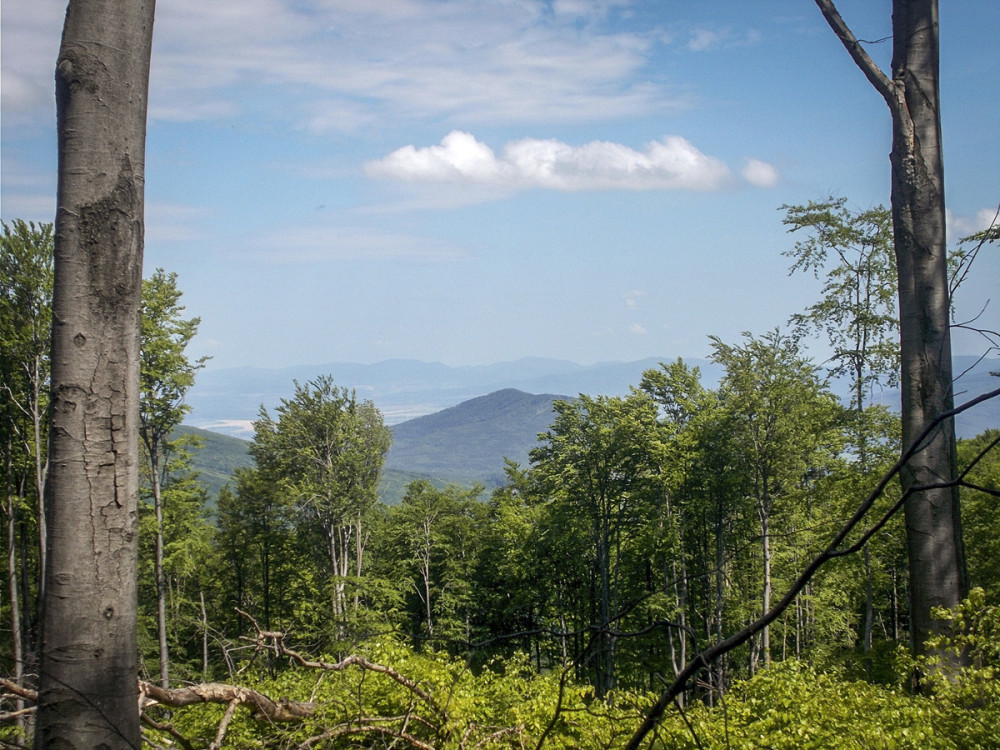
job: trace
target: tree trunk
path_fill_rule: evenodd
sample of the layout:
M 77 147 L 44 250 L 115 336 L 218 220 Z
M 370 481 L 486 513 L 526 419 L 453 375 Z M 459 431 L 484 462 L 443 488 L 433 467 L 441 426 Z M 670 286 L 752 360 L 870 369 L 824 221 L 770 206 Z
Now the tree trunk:
M 893 0 L 893 36 L 892 79 L 887 78 L 864 51 L 829 0 L 815 0 L 857 65 L 887 103 L 892 116 L 891 197 L 899 294 L 903 449 L 907 450 L 931 422 L 953 407 L 951 347 L 949 326 L 950 304 L 948 283 L 939 82 L 938 0 Z M 917 489 L 955 480 L 957 463 L 953 420 L 949 419 L 936 428 L 900 474 L 904 492 L 912 493 L 905 506 L 911 610 L 911 636 L 917 653 L 923 652 L 928 636 L 949 632 L 952 623 L 932 618 L 932 607 L 953 607 L 968 593 L 957 488 Z
M 45 486 L 48 469 L 48 457 L 43 458 L 43 443 L 42 428 L 47 416 L 41 407 L 41 390 L 43 386 L 43 379 L 41 375 L 40 358 L 35 357 L 32 382 L 32 401 L 31 410 L 34 441 L 33 451 L 38 517 L 37 515 L 39 556 L 39 585 L 38 600 L 43 602 L 45 591 L 45 574 L 47 566 L 47 536 L 45 502 Z
M 10 613 L 11 641 L 13 668 L 13 680 L 19 687 L 23 685 L 24 664 L 18 583 L 16 547 L 16 511 L 18 503 L 11 484 L 11 463 L 12 451 L 8 448 L 6 473 L 7 481 L 6 494 L 7 566 Z M 24 707 L 23 700 L 19 697 L 15 701 L 14 710 L 19 713 Z M 23 727 L 23 719 L 19 714 L 16 721 L 16 727 Z
M 162 495 L 160 476 L 159 455 L 157 450 L 151 447 L 149 454 L 151 480 L 156 528 L 155 534 L 154 575 L 157 594 L 157 625 L 159 656 L 160 684 L 164 689 L 169 688 L 169 652 L 166 622 L 166 601 L 167 595 L 164 568 L 164 529 Z
M 894 2 L 893 29 L 894 33 L 893 78 L 901 92 L 899 106 L 893 108 L 892 205 L 899 283 L 902 372 L 902 412 L 903 446 L 910 446 L 933 420 L 953 407 L 950 317 L 938 74 L 938 17 L 936 0 L 905 2 Z M 932 619 L 932 607 L 955 607 L 968 592 L 961 534 L 958 489 L 954 487 L 916 492 L 905 505 L 911 600 L 911 633 L 918 653 L 929 636 L 949 630 L 950 624 Z M 957 462 L 953 419 L 947 421 L 930 436 L 927 447 L 911 460 L 900 474 L 904 491 L 930 484 L 953 481 Z
M 209 629 L 203 587 L 199 587 L 199 594 L 200 608 L 202 631 L 202 667 L 201 669 L 203 681 L 207 681 L 209 676 L 209 642 L 208 637 Z
M 139 748 L 136 615 L 136 559 L 138 484 L 139 318 L 142 264 L 145 120 L 154 0 L 70 0 L 56 70 L 59 168 L 55 245 L 51 397 L 50 473 L 47 481 L 48 559 L 43 617 L 36 747 Z
M 763 502 L 758 505 L 760 521 L 763 570 L 762 599 L 762 614 L 767 613 L 771 607 L 771 596 L 772 592 L 771 569 L 772 556 L 770 544 L 769 527 L 769 513 Z M 770 664 L 771 660 L 770 641 L 770 626 L 765 626 L 761 633 L 761 653 L 765 666 Z

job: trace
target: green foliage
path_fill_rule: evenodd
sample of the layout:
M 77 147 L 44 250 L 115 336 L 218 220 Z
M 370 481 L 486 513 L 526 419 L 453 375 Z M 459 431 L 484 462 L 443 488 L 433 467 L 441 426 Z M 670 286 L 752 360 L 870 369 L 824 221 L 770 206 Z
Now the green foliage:
M 810 201 L 806 206 L 781 206 L 786 213 L 784 221 L 790 232 L 805 231 L 808 238 L 796 242 L 794 250 L 783 253 L 794 260 L 791 271 L 811 272 L 818 278 L 824 274 L 820 300 L 791 318 L 801 336 L 812 331 L 823 332 L 832 350 L 830 375 L 849 377 L 852 388 L 852 407 L 860 411 L 870 389 L 883 384 L 894 385 L 898 379 L 899 347 L 895 334 L 898 328 L 896 309 L 896 270 L 891 213 L 883 205 L 859 213 L 846 208 L 846 198 L 831 198 L 821 202 Z
M 563 679 L 560 673 L 539 674 L 524 654 L 493 661 L 478 670 L 470 670 L 466 661 L 427 649 L 413 650 L 390 638 L 380 638 L 356 652 L 370 664 L 390 666 L 391 674 L 357 665 L 333 671 L 292 668 L 272 674 L 260 669 L 245 673 L 244 684 L 269 696 L 316 703 L 316 711 L 304 721 L 277 725 L 251 718 L 249 711 L 238 711 L 223 748 L 316 746 L 317 738 L 327 737 L 321 747 L 389 747 L 393 734 L 405 732 L 412 740 L 440 750 L 468 747 L 521 748 L 541 746 L 550 750 L 603 750 L 624 746 L 651 698 L 647 694 L 613 691 L 606 701 L 596 701 L 591 687 Z M 995 747 L 996 686 L 989 687 L 987 707 L 982 696 L 970 702 L 955 693 L 931 698 L 911 695 L 897 686 L 881 686 L 849 678 L 837 669 L 818 670 L 794 658 L 764 669 L 749 680 L 735 683 L 714 708 L 698 701 L 673 710 L 656 729 L 651 747 L 667 750 L 734 750 L 875 747 L 896 750 L 987 750 Z M 206 745 L 214 735 L 222 714 L 221 707 L 199 705 L 172 711 L 171 723 L 197 745 Z M 415 743 L 397 740 L 396 747 L 415 747 Z M 994 650 L 997 644 L 995 629 L 990 638 Z M 972 600 L 966 604 L 975 610 L 980 604 Z M 988 614 L 996 628 L 996 611 Z
M 997 493 L 1000 493 L 1000 450 L 996 446 L 1000 438 L 1000 430 L 992 429 L 971 440 L 963 440 L 958 443 L 959 467 L 966 467 L 977 461 L 966 476 L 967 482 L 982 489 L 961 488 L 963 527 L 968 561 L 970 584 L 991 591 L 1000 591 L 1000 517 Z
M 191 436 L 196 440 L 190 444 L 191 466 L 206 490 L 211 506 L 214 502 L 223 486 L 232 481 L 237 469 L 250 467 L 254 464 L 249 454 L 250 442 L 203 429 L 180 425 L 171 433 L 170 440 L 176 440 L 185 436 Z
M 404 603 L 402 615 L 405 630 L 421 640 L 427 639 L 436 644 L 445 644 L 453 640 L 463 644 L 472 639 L 471 622 L 477 603 L 473 593 L 474 574 L 482 547 L 480 539 L 487 507 L 477 500 L 482 491 L 480 485 L 467 490 L 452 485 L 441 491 L 423 479 L 409 484 L 400 504 L 389 509 L 380 528 L 381 534 L 374 552 L 376 560 L 374 572 L 377 577 L 396 582 L 399 601 Z
M 614 704 L 595 703 L 591 689 L 572 684 L 561 685 L 559 675 L 537 675 L 523 654 L 504 661 L 496 660 L 474 673 L 465 662 L 431 650 L 414 651 L 389 638 L 382 638 L 361 649 L 358 654 L 376 665 L 388 665 L 405 683 L 389 674 L 359 666 L 333 671 L 284 670 L 273 677 L 262 671 L 247 673 L 245 684 L 267 695 L 316 703 L 317 711 L 301 723 L 275 725 L 251 719 L 246 711 L 238 713 L 222 747 L 296 747 L 325 736 L 322 748 L 390 747 L 393 733 L 404 733 L 415 742 L 396 740 L 395 747 L 429 746 L 441 750 L 468 748 L 532 748 L 545 733 L 547 748 L 603 748 L 619 746 L 640 715 L 641 696 L 616 692 Z M 185 735 L 206 744 L 214 736 L 222 711 L 218 708 L 199 705 L 172 712 L 171 723 Z M 163 738 L 150 731 L 150 738 Z
M 190 409 L 184 402 L 185 395 L 193 384 L 197 371 L 203 367 L 208 358 L 204 357 L 192 362 L 184 352 L 197 332 L 201 318 L 182 319 L 184 308 L 180 303 L 181 292 L 177 285 L 177 275 L 158 268 L 150 278 L 143 280 L 141 319 L 140 402 L 140 426 L 142 441 L 148 455 L 157 452 Z
M 983 588 L 974 588 L 968 597 L 953 609 L 935 609 L 931 616 L 951 623 L 950 633 L 929 639 L 927 651 L 932 655 L 919 658 L 917 666 L 929 682 L 935 699 L 966 713 L 965 721 L 948 715 L 952 735 L 960 747 L 977 748 L 996 747 L 995 731 L 1000 724 L 1000 605 L 990 602 Z M 964 666 L 955 673 L 951 665 L 963 662 Z

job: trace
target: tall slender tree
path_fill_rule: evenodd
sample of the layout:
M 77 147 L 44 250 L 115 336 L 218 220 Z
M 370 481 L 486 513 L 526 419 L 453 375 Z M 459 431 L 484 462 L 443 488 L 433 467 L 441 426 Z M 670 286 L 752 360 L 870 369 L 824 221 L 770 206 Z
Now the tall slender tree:
M 144 158 L 148 83 L 154 9 L 154 0 L 69 0 L 56 68 L 56 95 L 59 164 L 55 240 L 51 398 L 50 474 L 46 485 L 49 560 L 46 571 L 36 736 L 36 747 L 138 748 L 141 743 L 137 705 L 136 562 L 138 509 L 139 310 L 141 297 L 144 214 Z
M 37 583 L 43 580 L 45 565 L 44 487 L 47 474 L 48 394 L 50 363 L 51 303 L 53 276 L 53 237 L 51 224 L 37 225 L 17 220 L 3 224 L 0 239 L 0 392 L 2 396 L 0 412 L 4 474 L 7 499 L 5 504 L 8 532 L 8 563 L 12 616 L 19 618 L 19 603 L 33 611 L 29 601 L 19 602 L 17 595 L 14 532 L 20 516 L 35 518 L 37 531 Z M 13 628 L 16 664 L 21 665 L 19 627 Z
M 6 517 L 7 569 L 14 682 L 21 683 L 27 653 L 31 648 L 30 628 L 25 625 L 35 621 L 34 608 L 28 598 L 20 595 L 16 535 L 19 526 L 26 527 L 32 516 L 36 522 L 38 574 L 34 581 L 41 581 L 45 563 L 44 488 L 47 471 L 48 385 L 50 355 L 53 236 L 51 224 L 36 225 L 16 220 L 9 225 L 3 222 L 0 237 L 0 413 L 0 451 L 5 498 L 3 510 Z M 21 566 L 27 571 L 29 564 L 22 552 Z M 22 618 L 22 605 L 30 615 Z
M 195 374 L 204 364 L 206 357 L 191 362 L 184 351 L 197 332 L 200 318 L 182 319 L 183 307 L 180 303 L 181 294 L 176 282 L 177 275 L 158 268 L 151 277 L 144 281 L 141 312 L 139 434 L 153 505 L 155 520 L 154 573 L 157 595 L 157 623 L 161 687 L 169 687 L 169 654 L 166 617 L 166 583 L 164 573 L 164 529 L 163 486 L 175 441 L 170 438 L 190 408 L 185 402 L 187 392 L 194 382 Z
M 377 501 L 377 486 L 391 439 L 391 431 L 383 425 L 381 414 L 371 402 L 358 402 L 354 393 L 336 385 L 328 375 L 302 385 L 296 383 L 293 399 L 283 399 L 275 411 L 276 420 L 262 406 L 259 419 L 254 422 L 255 438 L 251 451 L 260 469 L 280 483 L 282 490 L 300 507 L 303 530 L 320 536 L 328 569 L 331 609 L 335 620 L 342 630 L 350 613 L 348 586 L 359 567 L 364 551 L 365 540 L 363 524 L 369 511 Z
M 730 416 L 730 426 L 740 450 L 749 495 L 756 505 L 760 531 L 762 575 L 761 614 L 771 609 L 773 590 L 773 517 L 777 506 L 799 487 L 807 473 L 816 472 L 839 450 L 839 407 L 835 398 L 816 374 L 814 366 L 802 357 L 793 341 L 776 331 L 757 339 L 747 334 L 743 345 L 729 345 L 712 336 L 713 360 L 726 368 L 720 390 Z M 770 627 L 765 627 L 753 653 L 752 666 L 760 659 L 770 663 Z
M 890 109 L 892 126 L 891 169 L 891 204 L 899 297 L 903 451 L 920 439 L 922 448 L 908 461 L 901 474 L 903 490 L 908 496 L 904 511 L 906 524 L 911 605 L 911 636 L 919 653 L 930 636 L 950 633 L 952 623 L 933 617 L 935 607 L 955 608 L 968 590 L 956 480 L 957 462 L 954 420 L 937 421 L 953 408 L 949 283 L 947 259 L 939 71 L 939 21 L 937 0 L 893 0 L 892 21 L 893 51 L 889 76 L 869 56 L 830 0 L 815 0 L 821 12 L 854 61 Z M 951 661 L 955 655 L 940 654 Z
M 590 678 L 597 695 L 603 698 L 616 684 L 615 657 L 622 614 L 626 601 L 625 585 L 629 577 L 626 560 L 631 539 L 639 526 L 633 521 L 642 513 L 641 508 L 659 495 L 660 445 L 656 405 L 646 393 L 637 392 L 625 398 L 591 397 L 584 395 L 573 401 L 556 401 L 553 406 L 556 416 L 550 430 L 540 437 L 542 444 L 531 451 L 530 456 L 542 488 L 552 499 L 553 508 L 579 517 L 589 528 L 586 553 L 590 567 L 590 627 L 593 632 Z
M 890 211 L 881 206 L 858 212 L 847 209 L 845 198 L 830 199 L 801 206 L 782 206 L 786 212 L 784 223 L 793 232 L 803 231 L 807 237 L 796 242 L 793 250 L 782 253 L 794 260 L 790 271 L 810 272 L 824 279 L 820 299 L 792 318 L 798 333 L 820 332 L 833 350 L 826 366 L 830 376 L 847 379 L 851 392 L 849 441 L 859 475 L 866 477 L 886 463 L 888 447 L 898 442 L 885 432 L 889 424 L 898 429 L 882 405 L 873 404 L 873 390 L 898 383 L 899 358 L 896 274 Z M 861 642 L 865 651 L 871 650 L 875 611 L 871 544 L 864 544 L 863 555 L 865 571 L 865 608 Z

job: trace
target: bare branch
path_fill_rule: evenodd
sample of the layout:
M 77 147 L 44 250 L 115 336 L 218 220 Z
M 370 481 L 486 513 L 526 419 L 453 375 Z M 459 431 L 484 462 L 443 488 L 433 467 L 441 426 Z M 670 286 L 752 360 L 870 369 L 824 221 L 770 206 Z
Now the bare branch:
M 6 678 L 0 677 L 0 688 L 22 698 L 29 700 L 33 702 L 37 702 L 37 691 L 20 685 L 17 683 Z
M 826 21 L 842 43 L 858 67 L 865 75 L 873 86 L 885 100 L 891 111 L 895 111 L 898 104 L 894 86 L 892 82 L 871 58 L 867 53 L 841 16 L 831 0 L 815 0 Z
M 276 723 L 298 721 L 312 714 L 316 708 L 316 704 L 282 699 L 276 702 L 256 691 L 248 688 L 220 683 L 206 683 L 183 688 L 166 689 L 148 682 L 140 681 L 140 693 L 143 697 L 143 708 L 150 705 L 159 704 L 175 707 L 182 707 L 200 703 L 245 704 L 253 708 L 259 716 Z
M 236 708 L 240 701 L 234 700 L 229 703 L 222 719 L 220 722 L 216 737 L 212 744 L 209 746 L 209 750 L 218 750 L 221 748 L 230 724 L 235 713 Z
M 147 714 L 143 712 L 140 716 L 141 721 L 146 725 L 156 730 L 170 734 L 185 750 L 195 750 L 194 746 L 179 732 L 168 722 L 158 722 Z

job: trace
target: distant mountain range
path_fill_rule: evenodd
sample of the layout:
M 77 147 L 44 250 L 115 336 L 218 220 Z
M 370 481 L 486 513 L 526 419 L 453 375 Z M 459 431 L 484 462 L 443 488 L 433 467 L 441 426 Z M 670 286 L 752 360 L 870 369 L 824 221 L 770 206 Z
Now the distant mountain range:
M 398 501 L 408 481 L 424 477 L 440 485 L 452 482 L 468 486 L 478 481 L 490 487 L 502 483 L 505 457 L 527 466 L 529 452 L 553 422 L 552 400 L 571 398 L 579 394 L 623 395 L 640 380 L 643 371 L 669 359 L 653 358 L 626 363 L 608 363 L 587 367 L 555 360 L 529 359 L 485 367 L 449 367 L 444 365 L 398 360 L 372 365 L 335 364 L 279 370 L 237 369 L 201 372 L 188 400 L 193 408 L 187 425 L 201 430 L 208 444 L 197 461 L 199 470 L 214 490 L 223 484 L 232 467 L 249 464 L 245 442 L 232 437 L 251 438 L 250 424 L 262 403 L 270 409 L 293 393 L 293 379 L 303 383 L 322 374 L 332 374 L 339 385 L 356 389 L 359 398 L 371 399 L 384 413 L 395 434 L 381 490 L 386 502 Z M 988 374 L 1000 369 L 1000 361 L 960 357 L 955 360 L 955 373 L 962 373 L 956 399 L 959 403 L 1000 386 L 1000 379 Z M 973 437 L 987 429 L 1000 427 L 1000 398 L 959 415 L 956 428 L 961 437 Z M 719 369 L 711 362 L 687 360 L 702 369 L 705 386 L 714 387 L 718 381 Z M 898 403 L 898 393 L 884 393 L 885 404 Z
M 382 411 L 387 424 L 392 425 L 440 411 L 477 397 L 507 389 L 515 389 L 529 394 L 552 393 L 573 396 L 580 394 L 622 395 L 639 382 L 644 371 L 672 358 L 653 357 L 630 362 L 611 362 L 585 366 L 562 360 L 531 358 L 485 366 L 456 367 L 412 360 L 390 360 L 374 364 L 336 363 L 275 369 L 249 368 L 208 369 L 199 373 L 187 399 L 192 409 L 187 424 L 221 433 L 250 438 L 250 424 L 257 416 L 261 404 L 271 410 L 294 393 L 293 381 L 304 383 L 323 375 L 331 375 L 337 385 L 355 390 L 359 399 L 370 400 Z M 717 382 L 718 367 L 704 360 L 688 360 L 690 364 L 700 366 L 709 386 Z
M 586 366 L 562 360 L 530 358 L 484 366 L 453 366 L 409 360 L 389 360 L 374 364 L 334 363 L 277 369 L 249 368 L 208 369 L 199 373 L 187 399 L 192 408 L 186 423 L 192 426 L 249 439 L 252 435 L 251 425 L 262 405 L 271 410 L 294 393 L 293 381 L 304 383 L 323 375 L 331 375 L 337 385 L 354 389 L 359 399 L 374 401 L 390 426 L 435 413 L 472 399 L 511 388 L 528 394 L 603 395 L 614 396 L 627 394 L 630 387 L 638 384 L 644 371 L 676 358 L 652 357 L 628 362 L 609 362 Z M 958 381 L 957 401 L 997 388 L 1000 380 L 988 374 L 1000 370 L 1000 360 L 960 356 L 954 362 L 956 374 L 968 372 Z M 993 402 L 959 417 L 958 430 L 963 437 L 978 434 L 990 426 L 1000 426 L 1000 403 Z M 722 369 L 708 360 L 686 359 L 688 365 L 700 367 L 705 387 L 717 386 Z M 898 405 L 898 392 L 883 393 L 883 402 Z M 846 394 L 846 389 L 834 384 L 835 390 Z
M 426 479 L 441 487 L 452 483 L 467 486 L 480 483 L 489 490 L 504 483 L 505 457 L 527 466 L 529 451 L 538 444 L 538 434 L 545 432 L 553 421 L 552 404 L 560 396 L 528 394 L 510 388 L 467 401 L 439 412 L 393 426 L 394 440 L 386 462 L 380 495 L 385 503 L 394 504 L 400 500 L 408 483 L 417 479 Z M 195 453 L 194 465 L 213 498 L 237 468 L 252 465 L 246 440 L 186 426 L 180 431 L 200 437 L 202 445 Z

